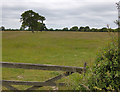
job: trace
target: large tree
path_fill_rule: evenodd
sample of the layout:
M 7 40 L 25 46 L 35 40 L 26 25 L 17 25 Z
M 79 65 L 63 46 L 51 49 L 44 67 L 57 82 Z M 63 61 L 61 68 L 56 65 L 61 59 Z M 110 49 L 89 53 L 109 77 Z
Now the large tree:
M 34 34 L 34 30 L 39 31 L 41 31 L 45 29 L 46 28 L 44 23 L 43 22 L 45 19 L 46 18 L 42 16 L 35 12 L 31 10 L 27 10 L 29 11 L 25 11 L 24 14 L 23 12 L 20 19 L 22 23 L 21 28 L 22 29 L 24 29 L 28 27 L 28 29 L 32 31 Z
M 1 31 L 5 31 L 5 27 L 3 26 L 1 26 L 0 29 Z

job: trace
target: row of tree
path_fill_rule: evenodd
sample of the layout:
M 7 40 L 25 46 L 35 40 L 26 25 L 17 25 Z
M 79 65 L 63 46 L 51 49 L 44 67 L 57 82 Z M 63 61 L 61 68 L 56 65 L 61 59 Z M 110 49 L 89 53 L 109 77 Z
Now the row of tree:
M 109 32 L 107 31 L 114 32 L 120 32 L 120 29 L 116 28 L 118 29 L 113 29 L 109 28 L 109 29 L 105 27 L 104 27 L 100 29 L 95 28 L 91 28 L 88 26 L 84 27 L 80 27 L 80 28 L 76 26 L 71 27 L 70 29 L 66 27 L 62 29 L 55 29 L 51 28 L 47 30 L 50 31 L 73 31 L 86 32 Z
M 74 26 L 69 29 L 68 27 L 66 27 L 62 29 L 55 29 L 51 28 L 49 29 L 45 28 L 45 29 L 41 27 L 39 28 L 43 30 L 35 30 L 38 31 L 72 31 L 85 32 L 109 32 L 107 31 L 114 32 L 120 32 L 120 29 L 116 28 L 118 29 L 110 29 L 112 28 L 109 29 L 105 27 L 104 27 L 100 29 L 94 28 L 90 28 L 89 26 L 83 27 L 78 28 L 77 26 Z M 29 29 L 20 29 L 22 28 L 18 29 L 5 29 L 5 28 L 3 25 L 0 29 L 3 31 L 33 31 Z

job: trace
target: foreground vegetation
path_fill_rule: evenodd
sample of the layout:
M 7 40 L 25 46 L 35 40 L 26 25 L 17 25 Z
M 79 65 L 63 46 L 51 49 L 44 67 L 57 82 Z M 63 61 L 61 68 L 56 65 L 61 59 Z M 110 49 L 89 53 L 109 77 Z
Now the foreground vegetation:
M 101 48 L 104 47 L 108 42 L 110 38 L 109 34 L 105 32 L 90 32 L 92 33 L 84 32 L 40 32 L 33 34 L 30 32 L 11 32 L 7 31 L 9 32 L 3 32 L 2 42 L 3 40 L 2 48 L 3 46 L 2 54 L 3 52 L 2 57 L 3 57 L 2 61 L 7 62 L 14 62 L 25 63 L 44 64 L 60 65 L 71 66 L 75 66 L 82 67 L 85 61 L 87 63 L 89 67 L 93 66 L 93 63 L 95 59 L 96 53 L 100 47 Z M 29 70 L 17 69 L 9 69 L 3 68 L 3 79 L 14 80 L 34 81 L 44 81 L 48 79 L 61 73 L 62 72 L 56 72 L 50 71 L 52 72 L 44 71 Z M 75 76 L 81 76 L 77 74 L 75 74 L 67 78 L 59 81 L 69 82 L 72 78 L 73 79 L 79 78 Z M 64 87 L 60 88 L 58 89 L 73 89 L 70 87 Z M 23 89 L 27 86 L 15 86 L 18 87 L 21 89 Z M 51 87 L 43 88 L 45 87 L 39 89 L 52 89 Z
M 120 80 L 119 82 L 120 78 L 120 55 L 119 44 L 118 35 L 113 34 L 115 35 L 111 35 L 111 42 L 106 46 L 99 51 L 99 53 L 98 53 L 93 66 L 88 68 L 87 69 L 87 73 L 86 73 L 80 77 L 76 79 L 78 80 L 77 81 L 76 85 L 72 88 L 79 90 L 91 90 L 92 92 L 101 91 L 102 89 L 102 92 L 106 92 L 111 91 L 119 92 L 120 90 Z
M 89 79 L 90 83 L 89 81 L 91 89 L 94 89 L 92 88 L 97 87 L 102 90 L 107 91 L 109 90 L 120 91 L 120 80 L 119 82 L 120 78 L 120 51 L 118 47 L 118 37 L 116 40 L 114 37 L 114 41 L 111 41 L 111 42 L 107 47 L 103 48 L 101 52 L 98 55 L 97 59 L 95 61 L 92 73 L 93 73 L 91 79 Z

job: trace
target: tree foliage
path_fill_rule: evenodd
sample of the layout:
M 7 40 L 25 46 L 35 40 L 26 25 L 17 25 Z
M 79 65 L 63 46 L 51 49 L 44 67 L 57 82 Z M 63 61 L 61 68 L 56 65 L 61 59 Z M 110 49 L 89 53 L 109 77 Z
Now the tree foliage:
M 46 25 L 42 22 L 45 20 L 45 17 L 42 16 L 35 12 L 31 10 L 27 10 L 29 11 L 25 11 L 24 14 L 23 12 L 20 19 L 22 23 L 21 28 L 21 29 L 25 30 L 24 29 L 28 27 L 28 29 L 32 31 L 33 32 L 35 31 L 33 30 L 39 31 L 44 30 L 45 26 Z
M 65 31 L 69 31 L 70 30 L 66 27 L 61 30 Z
M 1 26 L 0 29 L 1 31 L 5 31 L 5 27 L 3 26 Z
M 76 26 L 72 26 L 74 27 L 70 28 L 71 31 L 78 31 L 78 27 Z

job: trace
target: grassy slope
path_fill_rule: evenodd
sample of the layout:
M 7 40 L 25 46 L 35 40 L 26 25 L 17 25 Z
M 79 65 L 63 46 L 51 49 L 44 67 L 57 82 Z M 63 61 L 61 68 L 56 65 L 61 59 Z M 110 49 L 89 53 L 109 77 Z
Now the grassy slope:
M 92 66 L 92 64 L 95 58 L 96 53 L 100 47 L 104 46 L 109 38 L 109 34 L 104 32 L 102 33 L 98 32 L 98 33 L 93 32 L 89 33 L 85 32 L 40 32 L 33 34 L 30 32 L 3 32 L 3 42 L 2 47 L 3 45 L 2 52 L 2 56 L 3 60 L 1 61 L 10 62 L 30 63 L 41 64 L 48 64 L 59 65 L 74 66 L 78 66 L 82 67 L 85 61 L 86 62 L 87 62 L 89 66 Z M 61 72 L 55 72 L 51 71 L 51 72 L 46 71 L 44 72 L 32 70 L 14 69 L 10 69 L 4 68 L 3 71 L 3 79 L 19 80 L 23 80 L 28 81 L 28 80 L 37 81 L 42 81 L 47 79 L 60 73 Z M 23 88 L 25 87 L 20 87 Z

